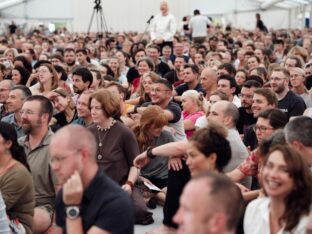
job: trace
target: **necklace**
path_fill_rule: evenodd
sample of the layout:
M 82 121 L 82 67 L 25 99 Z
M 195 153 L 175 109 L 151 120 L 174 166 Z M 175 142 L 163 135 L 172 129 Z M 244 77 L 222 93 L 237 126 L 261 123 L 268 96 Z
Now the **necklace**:
M 98 146 L 99 147 L 98 150 L 99 153 L 97 157 L 100 161 L 103 157 L 100 152 L 101 151 L 101 147 L 103 146 L 102 142 L 106 134 L 104 134 L 104 136 L 102 139 L 100 133 L 104 133 L 108 133 L 109 131 L 116 122 L 117 121 L 113 119 L 111 123 L 108 127 L 104 128 L 100 127 L 102 126 L 97 125 L 97 132 L 99 141 Z

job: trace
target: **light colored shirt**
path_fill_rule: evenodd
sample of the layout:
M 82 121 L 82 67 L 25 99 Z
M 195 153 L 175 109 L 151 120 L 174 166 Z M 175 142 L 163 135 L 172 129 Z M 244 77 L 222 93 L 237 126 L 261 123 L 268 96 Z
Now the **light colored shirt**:
M 244 219 L 244 230 L 245 234 L 267 234 L 271 233 L 270 228 L 270 224 L 269 217 L 270 215 L 269 210 L 270 198 L 266 197 L 262 198 L 259 198 L 252 201 L 247 207 Z M 293 229 L 291 233 L 296 234 L 304 234 L 309 220 L 307 215 L 306 215 L 302 217 L 301 217 L 297 226 Z M 282 229 L 277 232 L 277 234 L 290 234 L 290 232 L 286 232 L 282 226 Z
M 150 31 L 151 39 L 152 41 L 156 39 L 162 39 L 165 41 L 173 41 L 173 36 L 175 35 L 177 27 L 176 22 L 176 21 L 173 15 L 169 14 L 165 16 L 161 15 L 163 14 L 157 14 L 154 19 L 151 23 Z
M 192 17 L 189 22 L 189 26 L 192 30 L 192 37 L 206 37 L 207 35 L 207 25 L 211 24 L 210 23 L 210 19 L 209 21 L 208 17 L 201 15 L 196 15 Z
M 2 197 L 2 195 L 0 192 L 0 234 L 6 234 L 11 233 L 9 226 L 9 224 L 6 212 L 6 207 L 4 201 Z
M 237 108 L 241 107 L 241 102 L 238 96 L 236 95 L 234 95 L 232 102 Z

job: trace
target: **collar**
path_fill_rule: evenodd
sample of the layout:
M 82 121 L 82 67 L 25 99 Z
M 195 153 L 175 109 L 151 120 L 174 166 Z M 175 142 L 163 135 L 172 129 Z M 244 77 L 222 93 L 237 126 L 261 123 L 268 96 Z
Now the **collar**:
M 53 136 L 53 133 L 51 129 L 49 128 L 47 132 L 43 138 L 42 139 L 39 145 L 35 148 L 30 151 L 32 151 L 40 147 L 47 146 L 50 144 L 52 136 Z M 29 148 L 29 135 L 25 136 L 25 137 L 20 140 L 25 142 L 23 144 L 28 150 Z
M 88 199 L 86 200 L 90 200 L 94 199 L 95 194 L 99 193 L 98 192 L 97 188 L 99 187 L 98 185 L 101 181 L 104 177 L 105 179 L 103 172 L 102 172 L 99 167 L 95 176 L 92 180 L 88 187 L 85 189 L 84 194 L 84 198 Z

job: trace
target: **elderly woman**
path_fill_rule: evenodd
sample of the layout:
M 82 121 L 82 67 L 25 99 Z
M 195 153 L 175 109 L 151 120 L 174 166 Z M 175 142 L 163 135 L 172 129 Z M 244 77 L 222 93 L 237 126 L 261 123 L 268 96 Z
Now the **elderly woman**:
M 97 161 L 99 166 L 103 171 L 123 188 L 127 192 L 131 195 L 135 203 L 136 215 L 136 223 L 141 224 L 148 224 L 153 222 L 151 215 L 148 211 L 144 203 L 143 197 L 139 196 L 139 192 L 134 189 L 134 185 L 138 177 L 138 170 L 133 165 L 134 157 L 139 154 L 139 149 L 138 144 L 134 135 L 125 125 L 116 120 L 112 117 L 117 115 L 120 110 L 120 98 L 115 94 L 105 89 L 100 89 L 92 94 L 91 95 L 91 102 L 90 106 L 92 119 L 94 124 L 87 128 L 94 134 L 98 144 L 97 157 Z

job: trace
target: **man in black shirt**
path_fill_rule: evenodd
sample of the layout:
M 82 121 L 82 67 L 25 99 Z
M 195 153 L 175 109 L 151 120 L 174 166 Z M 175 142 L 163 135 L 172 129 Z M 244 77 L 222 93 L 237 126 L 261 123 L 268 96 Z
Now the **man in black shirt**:
M 278 108 L 283 111 L 287 115 L 288 119 L 292 117 L 302 115 L 303 113 L 306 108 L 306 106 L 303 99 L 290 90 L 289 89 L 289 84 L 290 74 L 288 70 L 284 68 L 277 68 L 273 70 L 270 80 L 270 85 L 272 89 L 276 94 L 278 99 Z
M 249 126 L 255 123 L 256 123 L 256 118 L 254 117 L 252 109 L 251 109 L 253 101 L 254 90 L 261 87 L 260 83 L 256 81 L 252 80 L 248 80 L 243 84 L 240 95 L 241 103 L 242 106 L 238 108 L 239 112 L 239 119 L 236 127 L 240 134 L 243 134 L 245 129 Z
M 170 71 L 170 69 L 168 65 L 164 62 L 160 60 L 160 48 L 156 45 L 150 45 L 147 49 L 147 56 L 151 58 L 153 61 L 155 65 L 155 72 L 161 76 L 163 77 L 164 75 Z
M 164 77 L 165 78 L 173 85 L 177 84 L 177 82 L 179 82 L 183 83 L 183 82 L 181 79 L 180 81 L 177 73 L 181 71 L 183 68 L 185 64 L 184 58 L 182 56 L 178 56 L 175 58 L 174 65 L 174 70 L 172 70 L 166 73 Z
M 173 96 L 174 94 L 174 101 L 179 102 L 181 102 L 181 96 L 185 91 L 190 90 L 195 90 L 204 94 L 205 94 L 205 92 L 202 86 L 199 81 L 199 74 L 200 76 L 199 68 L 195 65 L 185 65 L 184 68 L 184 83 L 178 86 L 175 90 Z
M 259 114 L 263 111 L 270 108 L 276 108 L 278 104 L 278 102 L 277 98 L 275 94 L 271 89 L 265 88 L 259 88 L 254 90 L 252 109 L 253 115 L 254 118 L 258 118 Z M 244 136 L 243 141 L 246 146 L 250 148 L 250 150 L 253 150 L 257 147 L 258 143 L 256 135 L 253 129 L 254 125 L 250 125 L 244 132 Z
M 69 125 L 59 130 L 53 137 L 50 145 L 51 159 L 51 165 L 57 176 L 58 180 L 64 187 L 58 192 L 56 200 L 56 223 L 58 227 L 62 228 L 63 233 L 121 233 L 119 234 L 127 233 L 132 234 L 134 225 L 134 216 L 133 205 L 128 195 L 114 182 L 101 171 L 99 170 L 96 159 L 96 153 L 97 147 L 95 139 L 91 132 L 79 125 Z
M 266 27 L 261 19 L 261 17 L 259 13 L 257 13 L 256 16 L 256 21 L 257 19 L 256 25 L 256 29 L 257 27 L 260 31 L 264 32 L 268 32 L 268 31 L 267 27 Z

